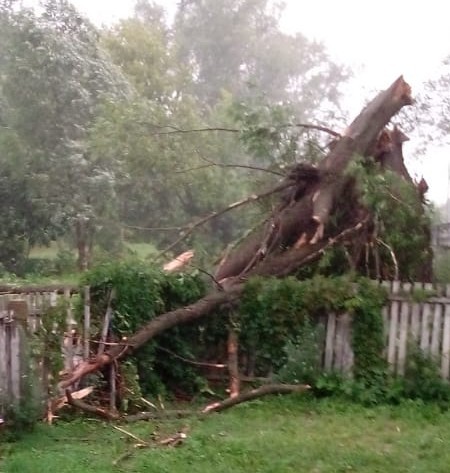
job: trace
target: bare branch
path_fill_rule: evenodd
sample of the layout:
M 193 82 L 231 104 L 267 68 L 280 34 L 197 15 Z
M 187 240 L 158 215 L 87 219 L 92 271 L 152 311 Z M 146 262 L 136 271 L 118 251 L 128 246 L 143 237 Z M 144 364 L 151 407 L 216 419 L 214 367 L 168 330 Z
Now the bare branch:
M 120 416 L 118 414 L 111 412 L 99 407 L 93 406 L 78 399 L 73 398 L 71 393 L 69 389 L 66 389 L 66 395 L 68 403 L 69 404 L 77 408 L 86 412 L 100 416 L 109 420 L 118 420 Z
M 168 131 L 163 131 L 153 132 L 152 135 L 161 135 L 184 134 L 192 133 L 215 132 L 240 133 L 244 131 L 244 129 L 223 127 L 208 127 L 192 129 L 184 129 L 171 125 L 159 125 L 151 124 L 152 127 L 163 130 L 168 128 Z M 273 129 L 278 130 L 289 128 L 304 128 L 304 129 L 320 131 L 329 134 L 334 137 L 340 138 L 341 134 L 327 127 L 321 125 L 301 123 L 287 123 L 272 127 Z M 259 130 L 265 130 L 270 128 L 264 127 L 260 127 Z
M 260 397 L 272 394 L 281 394 L 302 393 L 312 388 L 308 385 L 273 384 L 275 385 L 265 385 L 259 388 L 239 394 L 238 396 L 228 398 L 223 401 L 214 403 L 207 406 L 201 412 L 205 415 L 212 412 L 219 412 L 226 409 L 243 402 L 259 398 Z
M 213 219 L 223 215 L 223 214 L 247 204 L 256 202 L 273 194 L 293 185 L 292 181 L 281 184 L 273 189 L 261 194 L 255 194 L 234 203 L 222 209 L 207 216 L 201 218 L 195 222 L 184 227 L 185 230 L 180 237 L 176 240 L 160 253 L 157 257 L 161 257 L 170 251 L 189 236 L 195 229 Z
M 235 164 L 231 164 L 219 163 L 207 160 L 205 158 L 201 158 L 208 162 L 208 164 L 198 166 L 177 171 L 174 172 L 177 174 L 181 174 L 195 171 L 211 167 L 232 168 L 239 168 L 258 171 L 264 172 L 283 177 L 287 175 L 282 173 L 269 169 L 256 166 Z
M 157 345 L 157 349 L 161 351 L 163 351 L 180 360 L 186 363 L 190 364 L 194 366 L 204 367 L 215 368 L 223 369 L 227 367 L 227 365 L 225 364 L 219 364 L 203 362 L 200 362 L 193 360 L 188 359 L 181 356 L 166 348 Z
M 375 240 L 381 245 L 386 248 L 389 252 L 394 265 L 394 269 L 395 273 L 394 275 L 394 279 L 397 280 L 399 279 L 399 268 L 398 261 L 396 257 L 395 253 L 391 247 L 389 245 L 379 238 Z

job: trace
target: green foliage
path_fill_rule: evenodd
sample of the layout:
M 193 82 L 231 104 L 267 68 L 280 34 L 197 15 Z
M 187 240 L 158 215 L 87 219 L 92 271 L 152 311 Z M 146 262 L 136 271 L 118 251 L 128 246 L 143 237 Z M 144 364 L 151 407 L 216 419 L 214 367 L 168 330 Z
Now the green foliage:
M 380 348 L 380 334 L 382 330 L 381 310 L 385 297 L 384 290 L 364 278 L 353 278 L 349 275 L 334 277 L 317 276 L 301 281 L 291 277 L 283 279 L 270 279 L 254 278 L 247 283 L 241 302 L 241 340 L 244 345 L 257 347 L 258 355 L 269 362 L 269 366 L 279 369 L 285 361 L 284 348 L 287 342 L 295 343 L 295 339 L 300 336 L 307 320 L 318 320 L 331 312 L 352 314 L 356 325 L 354 342 L 358 344 L 355 354 L 358 358 L 356 362 L 356 372 L 362 374 L 368 368 L 368 376 L 381 368 L 382 339 Z M 375 338 L 366 345 L 364 339 L 372 330 Z M 370 330 L 363 337 L 363 333 L 366 329 Z
M 75 256 L 72 250 L 60 248 L 57 252 L 54 257 L 39 257 L 31 256 L 26 259 L 23 265 L 23 274 L 29 277 L 38 276 L 43 277 L 58 276 L 66 274 L 74 273 L 77 271 Z
M 437 249 L 434 256 L 434 275 L 437 282 L 444 283 L 450 283 L 450 252 L 445 249 Z
M 349 304 L 353 308 L 352 333 L 352 344 L 354 355 L 354 365 L 353 372 L 356 380 L 361 382 L 367 387 L 380 384 L 383 380 L 385 375 L 387 366 L 383 357 L 384 341 L 384 325 L 382 315 L 382 308 L 386 301 L 386 292 L 378 286 L 374 285 L 371 281 L 363 279 L 359 284 L 356 299 Z
M 324 329 L 319 325 L 314 325 L 306 318 L 303 324 L 299 331 L 300 333 L 294 341 L 288 341 L 284 349 L 286 358 L 285 363 L 278 372 L 276 378 L 281 382 L 288 383 L 300 383 L 314 385 L 322 372 L 322 349 L 324 338 Z
M 404 280 L 422 280 L 422 275 L 429 265 L 430 259 L 430 216 L 419 200 L 416 187 L 404 179 L 400 179 L 396 173 L 388 170 L 381 171 L 379 165 L 374 162 L 360 159 L 353 162 L 347 171 L 348 175 L 354 177 L 361 194 L 362 200 L 374 217 L 376 242 L 382 265 L 381 270 L 383 279 L 393 279 L 395 266 L 391 252 L 395 255 L 399 271 L 399 277 Z
M 31 355 L 36 363 L 41 363 L 48 375 L 47 381 L 49 382 L 48 390 L 50 394 L 56 393 L 55 389 L 59 379 L 59 374 L 63 368 L 63 358 L 61 355 L 61 348 L 63 345 L 67 324 L 67 311 L 69 302 L 61 298 L 55 307 L 49 307 L 45 308 L 45 316 L 41 318 L 41 322 L 37 330 L 33 332 L 30 344 Z
M 404 376 L 398 381 L 402 389 L 402 395 L 408 399 L 417 399 L 426 402 L 436 402 L 447 409 L 450 401 L 450 387 L 449 383 L 441 378 L 438 360 L 434 359 L 431 355 L 425 353 L 415 344 L 411 343 L 409 344 Z
M 24 435 L 33 431 L 37 424 L 41 413 L 42 413 L 41 407 L 33 398 L 21 399 L 17 404 L 8 405 L 2 412 L 2 417 L 4 420 L 4 424 L 0 425 L 0 446 L 2 441 L 9 442 L 20 440 Z
M 129 336 L 155 317 L 160 314 L 188 304 L 200 298 L 205 290 L 204 284 L 198 275 L 165 273 L 160 269 L 136 260 L 101 264 L 84 275 L 82 285 L 90 285 L 93 332 L 101 330 L 102 322 L 110 294 L 114 289 L 112 331 L 116 339 Z M 131 358 L 137 370 L 140 388 L 144 394 L 161 392 L 167 387 L 190 393 L 194 391 L 198 381 L 196 373 L 175 356 L 168 354 L 167 350 L 183 357 L 192 358 L 192 353 L 195 349 L 199 334 L 198 326 L 187 325 L 174 328 L 165 332 L 159 337 L 140 348 Z M 164 351 L 157 348 L 164 347 Z

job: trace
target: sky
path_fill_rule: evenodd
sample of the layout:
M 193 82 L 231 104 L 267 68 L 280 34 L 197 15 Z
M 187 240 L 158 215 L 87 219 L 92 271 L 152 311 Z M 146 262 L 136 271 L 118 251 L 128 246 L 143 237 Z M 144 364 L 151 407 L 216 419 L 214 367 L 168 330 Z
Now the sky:
M 450 34 L 449 19 L 450 3 L 446 0 L 380 0 L 374 1 L 350 0 L 285 0 L 286 7 L 281 20 L 281 27 L 288 33 L 300 32 L 309 38 L 323 42 L 331 58 L 352 68 L 354 77 L 344 89 L 342 104 L 351 117 L 356 116 L 366 101 L 379 91 L 386 88 L 402 73 L 414 92 L 421 91 L 424 81 L 438 77 L 443 59 L 450 54 Z M 420 159 L 414 156 L 415 139 L 411 137 L 404 149 L 407 164 L 412 174 L 417 178 L 424 176 L 430 187 L 428 198 L 439 204 L 446 202 L 449 192 L 450 147 L 433 146 L 426 155 Z M 134 0 L 72 0 L 73 4 L 96 24 L 109 24 L 132 13 Z M 171 17 L 175 11 L 177 0 L 159 0 L 158 3 L 165 7 Z

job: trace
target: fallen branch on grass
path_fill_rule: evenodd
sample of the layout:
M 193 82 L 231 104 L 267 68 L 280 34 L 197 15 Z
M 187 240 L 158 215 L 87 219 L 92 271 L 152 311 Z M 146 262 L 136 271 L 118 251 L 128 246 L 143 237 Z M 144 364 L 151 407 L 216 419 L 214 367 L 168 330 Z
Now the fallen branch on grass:
M 69 389 L 66 390 L 66 395 L 68 403 L 69 404 L 83 411 L 93 414 L 111 421 L 112 420 L 119 420 L 120 416 L 118 414 L 96 406 L 91 405 L 85 402 L 78 399 L 75 399 Z
M 214 412 L 219 412 L 234 406 L 238 404 L 272 394 L 285 394 L 305 392 L 311 388 L 309 385 L 299 385 L 277 384 L 272 384 L 270 385 L 265 385 L 259 388 L 239 394 L 238 396 L 228 398 L 223 401 L 218 402 L 208 405 L 202 410 L 202 414 L 208 414 Z

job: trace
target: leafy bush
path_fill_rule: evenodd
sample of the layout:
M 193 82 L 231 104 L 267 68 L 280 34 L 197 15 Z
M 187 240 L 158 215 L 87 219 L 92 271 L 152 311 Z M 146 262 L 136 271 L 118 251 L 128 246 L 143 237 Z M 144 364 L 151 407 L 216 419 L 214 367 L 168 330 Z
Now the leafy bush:
M 322 351 L 321 349 L 323 344 L 324 330 L 320 325 L 313 325 L 307 318 L 296 339 L 287 343 L 285 347 L 286 362 L 277 374 L 277 378 L 280 382 L 291 383 L 302 383 L 314 385 L 318 379 L 322 371 Z
M 39 419 L 41 413 L 40 406 L 35 402 L 28 400 L 23 400 L 17 404 L 13 404 L 6 407 L 1 417 L 3 418 L 4 422 L 0 427 L 0 441 L 16 441 L 21 438 L 22 435 L 33 430 Z
M 204 283 L 197 274 L 177 274 L 165 273 L 161 269 L 136 260 L 129 260 L 99 265 L 84 275 L 82 285 L 90 285 L 93 335 L 100 332 L 104 315 L 112 291 L 114 289 L 112 331 L 116 339 L 129 336 L 155 317 L 160 314 L 188 304 L 198 299 L 204 294 L 205 288 Z M 134 364 L 138 374 L 140 388 L 144 395 L 164 392 L 168 387 L 170 391 L 194 392 L 199 382 L 197 372 L 177 357 L 192 358 L 199 343 L 199 324 L 186 324 L 167 331 L 160 335 L 157 340 L 152 340 L 136 351 L 130 359 Z M 161 346 L 164 350 L 157 349 Z
M 355 278 L 347 275 L 334 277 L 315 276 L 309 279 L 300 281 L 292 277 L 283 279 L 267 278 L 254 278 L 247 283 L 240 305 L 241 342 L 244 348 L 255 346 L 261 364 L 264 368 L 264 359 L 277 371 L 285 364 L 286 359 L 285 346 L 289 341 L 295 344 L 296 338 L 300 336 L 307 320 L 318 320 L 332 312 L 353 314 L 357 326 L 356 334 L 361 334 L 360 339 L 361 353 L 356 348 L 356 371 L 365 372 L 366 366 L 369 373 L 373 368 L 382 366 L 382 353 L 383 347 L 381 310 L 386 297 L 385 290 L 364 278 Z M 375 334 L 366 345 L 367 332 Z
M 450 384 L 441 378 L 438 362 L 432 356 L 425 353 L 416 345 L 410 344 L 405 369 L 405 373 L 401 380 L 401 384 L 403 397 L 410 399 L 419 399 L 426 402 L 429 401 L 436 402 L 440 404 L 448 404 L 450 401 Z

